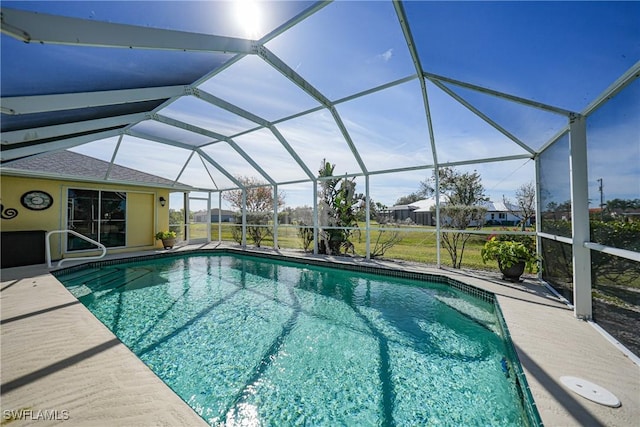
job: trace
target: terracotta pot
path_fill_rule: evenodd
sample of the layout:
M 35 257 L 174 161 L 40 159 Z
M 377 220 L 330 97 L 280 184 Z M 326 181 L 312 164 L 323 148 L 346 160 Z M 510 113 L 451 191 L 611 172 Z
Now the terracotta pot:
M 507 268 L 503 268 L 503 267 L 498 259 L 498 264 L 501 271 L 503 275 L 503 280 L 508 280 L 512 282 L 520 282 L 520 277 L 523 273 L 526 265 L 525 261 L 521 261 L 512 265 L 511 267 Z

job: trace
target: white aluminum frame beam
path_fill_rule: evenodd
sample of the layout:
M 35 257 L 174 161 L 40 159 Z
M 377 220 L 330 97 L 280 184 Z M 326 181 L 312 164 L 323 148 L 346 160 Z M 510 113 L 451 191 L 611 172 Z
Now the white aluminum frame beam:
M 130 25 L 61 16 L 6 8 L 2 8 L 2 32 L 27 43 L 55 44 L 81 46 L 110 47 L 115 48 L 214 52 L 225 53 L 253 53 L 255 41 L 238 38 Z
M 626 87 L 629 84 L 639 77 L 640 79 L 640 61 L 638 61 L 626 72 L 613 83 L 597 98 L 586 107 L 582 113 L 584 116 L 588 116 Z
M 365 175 L 365 259 L 371 259 L 371 239 L 370 232 L 371 234 L 370 213 L 370 179 L 369 175 Z
M 215 141 L 211 143 L 202 144 L 198 146 L 200 148 L 222 141 L 226 142 L 265 179 L 272 185 L 275 185 L 276 183 L 267 172 L 262 169 L 233 139 L 209 130 L 174 119 L 157 113 L 149 114 L 150 118 L 159 122 L 195 133 L 213 138 Z
M 539 109 L 566 116 L 573 114 L 574 112 L 559 107 L 553 106 L 513 95 L 476 85 L 432 73 L 423 71 L 423 76 L 431 80 L 437 80 L 443 82 L 451 83 L 451 84 L 469 89 L 496 97 L 504 99 Z
M 0 160 L 4 162 L 10 160 L 32 155 L 53 151 L 58 151 L 67 149 L 93 141 L 103 139 L 114 137 L 120 135 L 121 131 L 120 129 L 114 129 L 106 131 L 94 133 L 65 139 L 42 143 L 35 143 L 32 145 L 16 148 L 3 149 L 0 153 Z
M 3 113 L 14 115 L 87 108 L 147 101 L 167 99 L 184 94 L 188 86 L 177 85 L 179 86 L 170 86 L 103 91 L 57 94 L 8 97 L 1 98 Z
M 114 149 L 106 172 L 104 178 L 105 181 L 108 180 L 114 164 L 121 145 L 122 141 L 125 135 L 121 133 L 118 138 L 118 140 Z
M 329 108 L 334 104 L 310 83 L 301 76 L 293 69 L 276 55 L 263 45 L 261 45 L 256 47 L 256 51 L 254 53 L 275 69 L 318 102 L 328 108 Z
M 272 133 L 285 149 L 302 169 L 312 182 L 316 183 L 316 177 L 311 171 L 293 148 L 275 126 L 271 125 L 269 129 Z
M 491 126 L 521 147 L 523 149 L 533 155 L 535 154 L 535 150 L 530 147 L 514 135 L 498 124 L 493 120 L 472 105 L 460 96 L 439 81 L 433 79 L 429 79 L 432 83 L 457 101 L 469 110 Z
M 188 165 L 192 158 L 196 153 L 195 151 L 191 151 L 187 159 L 184 163 L 180 171 L 175 179 L 173 183 L 174 186 L 178 184 L 180 178 L 186 169 Z M 212 179 L 213 186 L 217 188 L 217 186 L 214 180 Z
M 273 194 L 273 227 L 272 231 L 273 237 L 273 249 L 279 249 L 278 240 L 278 186 L 279 185 L 275 184 L 272 186 Z
M 367 170 L 366 166 L 352 140 L 349 133 L 333 103 L 318 90 L 283 61 L 264 46 L 258 46 L 256 50 L 257 55 L 295 84 L 305 92 L 330 111 L 336 124 L 341 132 L 346 142 L 358 164 L 362 172 L 366 174 Z
M 435 178 L 436 220 L 436 264 L 439 269 L 441 265 L 440 255 L 441 249 L 440 214 L 440 198 L 439 175 L 438 170 L 440 166 L 438 160 L 438 154 L 436 146 L 432 120 L 431 117 L 429 99 L 425 80 L 424 79 L 424 70 L 420 60 L 410 28 L 408 24 L 406 14 L 402 3 L 398 0 L 394 0 L 393 5 L 406 41 L 407 47 L 409 51 L 417 73 L 420 77 L 420 83 L 421 91 L 429 135 L 429 140 L 433 158 L 435 173 Z
M 214 178 L 211 173 L 205 162 L 204 158 L 198 154 L 198 158 L 199 158 L 212 183 L 213 183 L 214 188 L 217 188 L 217 185 Z M 184 165 L 186 166 L 185 167 L 189 164 L 188 163 Z M 193 153 L 195 154 L 196 152 L 194 151 Z
M 145 119 L 145 113 L 135 113 L 133 114 L 123 115 L 105 118 L 55 125 L 5 132 L 1 133 L 2 145 L 7 145 L 48 139 L 62 137 L 66 135 L 71 135 L 111 128 L 119 126 L 125 126 Z
M 190 94 L 204 101 L 244 118 L 270 130 L 292 157 L 305 172 L 309 178 L 312 182 L 315 178 L 315 177 L 295 151 L 272 123 L 258 116 L 217 97 L 203 90 L 196 88 L 190 88 Z
M 242 217 L 242 235 L 241 244 L 243 248 L 246 248 L 247 242 L 246 236 L 247 222 L 246 213 L 247 215 L 247 210 L 246 206 L 247 202 L 247 192 L 246 188 L 242 188 L 242 205 L 241 209 Z
M 320 10 L 332 3 L 332 1 L 323 0 L 317 1 L 311 6 L 307 8 L 286 22 L 282 25 L 276 28 L 266 35 L 259 40 L 259 44 L 263 44 L 273 39 L 300 22 L 307 18 L 311 16 Z
M 577 318 L 588 320 L 592 320 L 592 298 L 591 261 L 590 250 L 585 246 L 590 240 L 589 208 L 588 193 L 587 142 L 586 127 L 586 117 L 575 113 L 570 119 L 570 169 L 572 230 L 573 292 L 574 313 Z
M 198 146 L 208 145 L 220 141 L 225 140 L 226 136 L 208 130 L 192 124 L 157 113 L 147 113 L 146 117 L 152 120 L 171 126 L 208 137 L 214 141 L 207 143 L 201 144 Z
M 141 132 L 133 130 L 128 130 L 123 133 L 131 136 L 156 142 L 196 152 L 211 164 L 217 169 L 239 188 L 244 188 L 243 185 L 224 168 L 206 153 L 199 148 L 188 144 L 151 135 Z
M 263 127 L 267 127 L 272 123 L 248 111 L 243 109 L 208 92 L 199 88 L 192 87 L 187 90 L 187 94 L 193 96 L 213 105 L 258 124 Z

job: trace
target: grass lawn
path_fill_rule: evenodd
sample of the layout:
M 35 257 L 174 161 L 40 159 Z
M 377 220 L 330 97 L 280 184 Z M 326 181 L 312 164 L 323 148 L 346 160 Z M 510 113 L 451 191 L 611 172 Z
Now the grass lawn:
M 401 226 L 401 232 L 402 240 L 385 252 L 382 258 L 412 261 L 433 264 L 437 263 L 435 227 L 419 226 Z M 484 235 L 472 235 L 467 242 L 463 256 L 463 268 L 497 270 L 497 263 L 493 262 L 484 265 L 481 259 L 480 252 L 488 236 Z M 278 230 L 278 243 L 280 248 L 287 249 L 303 249 L 302 241 L 297 234 L 298 229 L 293 226 L 281 225 Z M 366 245 L 364 229 L 365 223 L 359 225 L 363 230 L 359 235 L 355 233 L 351 240 L 357 255 L 364 256 L 366 252 Z M 234 242 L 231 231 L 234 224 L 222 223 L 222 241 L 229 242 Z M 452 262 L 449 254 L 445 248 L 441 246 L 441 264 L 451 266 Z M 192 234 L 203 235 L 206 224 L 193 224 L 192 229 Z M 381 231 L 373 229 L 371 233 L 371 248 L 372 252 Z M 211 240 L 218 241 L 218 224 L 211 224 Z M 261 243 L 261 247 L 273 247 L 273 238 L 269 235 Z M 505 229 L 499 227 L 485 227 L 482 231 L 489 232 Z M 371 228 L 378 227 L 377 223 L 371 222 Z M 247 244 L 252 245 L 251 241 L 248 237 Z

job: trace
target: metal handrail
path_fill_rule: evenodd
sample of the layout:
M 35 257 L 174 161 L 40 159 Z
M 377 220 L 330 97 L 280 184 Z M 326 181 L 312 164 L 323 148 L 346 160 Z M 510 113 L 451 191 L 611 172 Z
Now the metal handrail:
M 77 257 L 71 258 L 65 258 L 60 260 L 57 267 L 60 267 L 63 262 L 68 261 L 88 260 L 95 259 L 101 259 L 106 255 L 107 251 L 106 247 L 102 244 L 79 233 L 75 231 L 71 230 L 54 230 L 48 232 L 46 236 L 46 249 L 47 263 L 49 268 L 53 268 L 51 261 L 50 236 L 54 234 L 70 233 L 76 236 L 97 246 L 102 250 L 102 254 L 98 256 Z

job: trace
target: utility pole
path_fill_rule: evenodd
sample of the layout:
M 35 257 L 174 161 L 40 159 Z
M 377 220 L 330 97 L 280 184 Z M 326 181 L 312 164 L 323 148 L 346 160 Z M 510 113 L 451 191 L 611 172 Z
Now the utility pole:
M 600 203 L 600 211 L 601 221 L 603 221 L 604 207 L 603 187 L 603 179 L 601 178 L 597 180 L 599 183 Z

